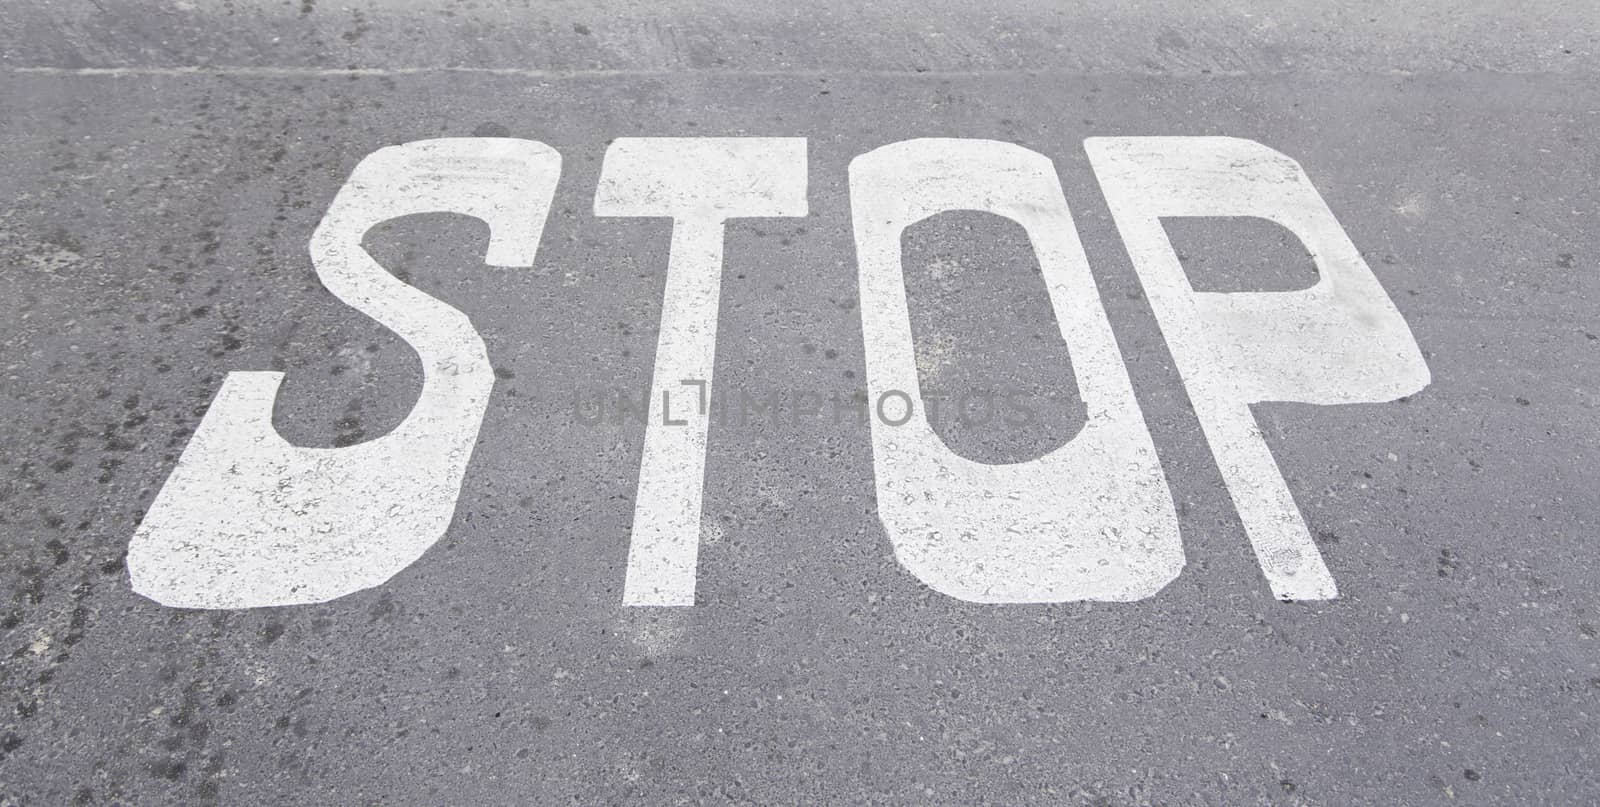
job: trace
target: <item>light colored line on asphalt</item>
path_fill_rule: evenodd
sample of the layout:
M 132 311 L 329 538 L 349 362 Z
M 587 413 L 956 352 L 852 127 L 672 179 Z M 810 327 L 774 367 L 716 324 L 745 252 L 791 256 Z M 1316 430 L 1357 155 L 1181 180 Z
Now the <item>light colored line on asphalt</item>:
M 872 70 L 833 69 L 753 70 L 723 69 L 600 69 L 560 70 L 529 68 L 431 66 L 407 66 L 387 68 L 327 68 L 260 66 L 159 66 L 66 68 L 45 66 L 4 68 L 7 72 L 43 75 L 112 77 L 224 75 L 228 76 L 274 78 L 367 76 L 372 77 L 444 74 L 480 75 L 558 79 L 679 76 L 736 77 L 824 77 L 847 76 L 887 77 L 961 77 L 995 75 L 1093 75 L 1089 72 L 1049 70 L 997 69 L 945 70 L 884 69 Z M 1261 70 L 1204 73 L 1151 75 L 1261 75 Z
M 0 66 L 0 73 L 47 76 L 133 78 L 142 77 L 230 76 L 244 78 L 332 78 L 462 74 L 547 79 L 568 79 L 653 77 L 760 78 L 953 78 L 1019 76 L 1078 77 L 1125 76 L 1180 78 L 1225 78 L 1282 76 L 1311 77 L 1364 75 L 1403 77 L 1460 73 L 1517 76 L 1547 76 L 1582 75 L 1593 71 L 1575 70 L 1514 70 L 1487 68 L 1463 68 L 1451 70 L 1331 70 L 1312 68 L 1244 70 L 1097 70 L 1001 68 L 956 70 L 880 69 L 669 69 L 590 69 L 570 70 L 498 67 L 427 66 L 336 68 L 230 65 L 211 65 L 102 67 Z

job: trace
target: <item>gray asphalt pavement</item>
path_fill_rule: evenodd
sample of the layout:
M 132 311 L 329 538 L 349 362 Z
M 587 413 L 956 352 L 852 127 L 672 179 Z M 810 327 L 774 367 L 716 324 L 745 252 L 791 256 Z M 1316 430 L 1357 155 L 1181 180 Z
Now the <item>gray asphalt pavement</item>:
M 711 6 L 702 2 L 537 4 L 15 0 L 0 8 L 0 672 L 0 804 L 248 805 L 845 804 L 1144 805 L 1586 804 L 1600 802 L 1600 428 L 1595 413 L 1600 350 L 1600 12 L 1588 2 L 1501 4 L 1144 3 L 1036 9 L 1019 2 Z M 1176 506 L 1187 566 L 1159 595 L 1132 603 L 978 604 L 938 594 L 901 567 L 878 516 L 869 425 L 850 414 L 720 419 L 710 431 L 695 606 L 630 608 L 621 602 L 645 425 L 583 416 L 582 404 L 607 391 L 650 394 L 672 222 L 593 214 L 602 157 L 616 137 L 806 137 L 809 215 L 728 222 L 715 369 L 719 395 L 865 395 L 866 359 L 847 166 L 858 154 L 912 137 L 981 138 L 1017 143 L 1053 159 Z M 133 591 L 124 559 L 130 538 L 230 370 L 286 372 L 272 421 L 297 446 L 351 446 L 394 429 L 416 402 L 423 365 L 403 340 L 324 290 L 307 255 L 310 236 L 355 165 L 378 148 L 432 137 L 538 139 L 563 155 L 563 172 L 532 269 L 485 266 L 482 222 L 439 213 L 399 218 L 369 231 L 364 246 L 392 274 L 469 315 L 487 346 L 497 379 L 447 535 L 388 583 L 321 604 L 239 610 L 169 609 Z M 1298 161 L 1409 325 L 1432 373 L 1424 390 L 1392 403 L 1252 407 L 1339 591 L 1337 600 L 1279 603 L 1268 588 L 1082 143 L 1090 136 L 1224 135 L 1258 141 Z M 954 211 L 906 231 L 904 268 L 924 392 L 1008 387 L 1034 397 L 1040 417 L 1022 426 L 941 420 L 937 431 L 958 454 L 986 463 L 1028 461 L 1074 437 L 1087 418 L 1029 240 L 1012 221 Z M 1167 228 L 1197 290 L 1303 289 L 1317 272 L 1294 236 L 1264 221 L 1192 218 Z

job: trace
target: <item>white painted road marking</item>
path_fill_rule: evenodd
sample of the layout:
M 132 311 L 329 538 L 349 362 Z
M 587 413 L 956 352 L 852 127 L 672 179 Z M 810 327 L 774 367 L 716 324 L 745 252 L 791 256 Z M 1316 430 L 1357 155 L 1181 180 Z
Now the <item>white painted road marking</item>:
M 127 563 L 134 590 L 167 606 L 196 608 L 242 608 L 323 602 L 382 583 L 420 557 L 448 528 L 494 380 L 484 344 L 465 314 L 401 282 L 379 265 L 360 246 L 366 230 L 387 219 L 442 210 L 476 217 L 491 225 L 486 261 L 495 266 L 532 266 L 560 171 L 561 156 L 543 144 L 524 140 L 463 138 L 430 140 L 382 149 L 363 159 L 336 196 L 311 239 L 310 250 L 319 278 L 335 296 L 391 329 L 419 353 L 424 371 L 423 390 L 408 417 L 388 435 L 345 448 L 301 448 L 285 442 L 272 425 L 273 407 L 282 372 L 231 372 L 130 542 Z
M 1421 390 L 1431 376 L 1408 326 L 1300 166 L 1293 159 L 1251 140 L 1221 137 L 1088 138 L 1085 146 L 1121 235 L 1154 310 L 1265 576 L 1278 599 L 1329 599 L 1338 591 L 1250 410 L 1251 403 L 1277 400 L 1321 404 L 1386 402 Z M 1195 293 L 1159 219 L 1185 216 L 1254 216 L 1280 224 L 1302 240 L 1321 275 L 1316 285 L 1301 291 L 1266 293 Z
M 988 140 L 922 139 L 888 145 L 858 157 L 850 165 L 850 192 L 859 265 L 861 309 L 869 395 L 874 399 L 893 389 L 910 393 L 915 414 L 901 427 L 873 419 L 871 433 L 879 515 L 900 563 L 924 583 L 949 596 L 973 602 L 1129 601 L 1151 596 L 1179 574 L 1185 562 L 1172 498 L 1065 200 L 1053 163 L 1045 156 L 1016 145 Z M 947 210 L 980 210 L 1011 218 L 1023 227 L 1033 245 L 1088 413 L 1083 430 L 1066 444 L 1032 461 L 1006 465 L 983 464 L 957 455 L 934 433 L 921 397 L 901 259 L 901 233 L 907 226 Z
M 1152 596 L 1180 573 L 1185 562 L 1173 502 L 1050 159 L 1019 146 L 990 140 L 922 139 L 888 145 L 854 159 L 849 172 L 870 399 L 904 399 L 904 411 L 871 421 L 879 516 L 903 566 L 937 591 L 972 602 L 1130 601 Z M 489 264 L 531 266 L 560 174 L 560 155 L 536 141 L 459 137 L 382 149 L 360 162 L 311 238 L 317 273 L 334 295 L 398 333 L 422 358 L 425 380 L 416 407 L 394 432 L 359 445 L 333 449 L 292 447 L 270 425 L 281 372 L 231 372 L 129 545 L 128 568 L 135 590 L 167 606 L 237 608 L 321 602 L 380 584 L 419 558 L 447 529 L 494 380 L 483 343 L 464 314 L 395 279 L 360 247 L 369 227 L 400 215 L 440 211 L 472 215 L 490 224 Z M 1338 592 L 1248 407 L 1255 402 L 1357 403 L 1389 401 L 1427 386 L 1430 375 L 1407 325 L 1296 162 L 1260 144 L 1230 137 L 1091 138 L 1085 146 L 1273 593 L 1281 599 L 1327 599 Z M 673 231 L 624 592 L 626 605 L 693 605 L 694 598 L 726 219 L 807 215 L 807 156 L 804 138 L 621 138 L 607 150 L 593 207 L 597 215 L 671 217 Z M 1030 462 L 994 466 L 961 458 L 933 432 L 922 404 L 901 264 L 900 237 L 905 227 L 947 210 L 983 210 L 1015 220 L 1030 236 L 1089 414 L 1082 431 L 1066 444 Z M 1160 225 L 1163 216 L 1256 216 L 1279 223 L 1302 239 L 1322 276 L 1312 289 L 1284 293 L 1196 293 Z
M 623 602 L 629 605 L 694 605 L 709 416 L 705 404 L 711 394 L 723 259 L 724 224 L 727 219 L 747 217 L 795 217 L 807 215 L 807 156 L 805 138 L 619 138 L 607 150 L 594 203 L 595 215 L 670 217 L 674 221 L 653 377 L 651 402 L 636 498 Z M 699 383 L 698 394 L 690 398 L 685 382 Z M 671 394 L 679 393 L 679 406 L 670 408 Z

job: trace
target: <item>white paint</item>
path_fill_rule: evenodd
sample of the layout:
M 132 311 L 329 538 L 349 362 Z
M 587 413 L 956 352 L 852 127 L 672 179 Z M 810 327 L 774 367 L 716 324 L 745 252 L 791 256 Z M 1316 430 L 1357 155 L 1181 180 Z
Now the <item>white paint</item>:
M 871 432 L 879 514 L 901 564 L 928 585 L 947 595 L 971 602 L 1131 601 L 1151 596 L 1178 575 L 1185 563 L 1172 499 L 1050 159 L 1019 146 L 988 140 L 922 139 L 890 144 L 854 159 L 849 168 L 869 393 L 874 401 L 896 389 L 910 396 L 915 412 L 902 427 L 873 419 Z M 1020 223 L 1032 241 L 1088 413 L 1086 425 L 1071 441 L 1033 461 L 1004 465 L 978 463 L 951 452 L 931 428 L 921 396 L 901 260 L 901 233 L 906 227 L 940 212 L 960 209 L 992 212 Z
M 1407 325 L 1300 166 L 1291 158 L 1251 140 L 1221 137 L 1088 138 L 1085 146 L 1120 232 L 1183 377 L 1196 412 L 1271 588 L 1279 599 L 1329 599 L 1338 591 L 1249 408 L 1253 402 L 1279 401 L 1327 404 L 1382 402 L 1416 392 L 1429 384 L 1430 373 Z M 1193 291 L 1159 219 L 1186 216 L 1253 216 L 1273 221 L 1300 237 L 1321 273 L 1319 282 L 1306 290 L 1274 293 L 1210 293 Z
M 231 372 L 130 543 L 127 562 L 134 590 L 165 605 L 194 608 L 241 608 L 322 602 L 380 584 L 416 560 L 447 530 L 494 379 L 484 344 L 465 314 L 395 279 L 360 246 L 365 231 L 386 219 L 426 212 L 455 212 L 479 218 L 491 226 L 486 261 L 495 266 L 531 266 L 560 172 L 560 155 L 541 143 L 513 139 L 463 138 L 421 141 L 382 149 L 362 160 L 336 196 L 310 242 L 311 255 L 321 281 L 338 298 L 392 330 L 418 352 L 425 376 L 414 410 L 390 434 L 345 448 L 306 448 L 289 445 L 271 425 L 273 407 L 282 372 Z
M 701 403 L 711 396 L 722 266 L 724 221 L 731 218 L 807 215 L 807 159 L 805 138 L 619 138 L 607 149 L 593 209 L 598 216 L 671 217 L 673 226 L 668 268 L 624 592 L 625 605 L 694 605 L 709 415 Z

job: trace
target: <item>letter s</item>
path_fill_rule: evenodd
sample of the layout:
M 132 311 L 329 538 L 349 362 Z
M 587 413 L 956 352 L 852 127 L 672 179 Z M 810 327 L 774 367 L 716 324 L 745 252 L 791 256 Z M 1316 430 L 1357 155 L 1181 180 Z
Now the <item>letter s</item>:
M 496 266 L 531 266 L 560 172 L 560 155 L 542 143 L 506 138 L 446 138 L 383 148 L 362 160 L 336 196 L 313 236 L 309 247 L 319 278 L 335 296 L 392 330 L 418 352 L 425 373 L 414 410 L 390 434 L 345 448 L 305 448 L 288 444 L 271 425 L 272 411 L 282 372 L 230 372 L 130 543 L 127 562 L 133 590 L 167 606 L 194 608 L 245 608 L 322 602 L 380 584 L 412 563 L 442 536 L 450 521 L 494 380 L 484 344 L 465 314 L 394 278 L 360 246 L 364 233 L 377 223 L 400 216 L 443 211 L 475 216 L 491 226 L 486 262 Z

